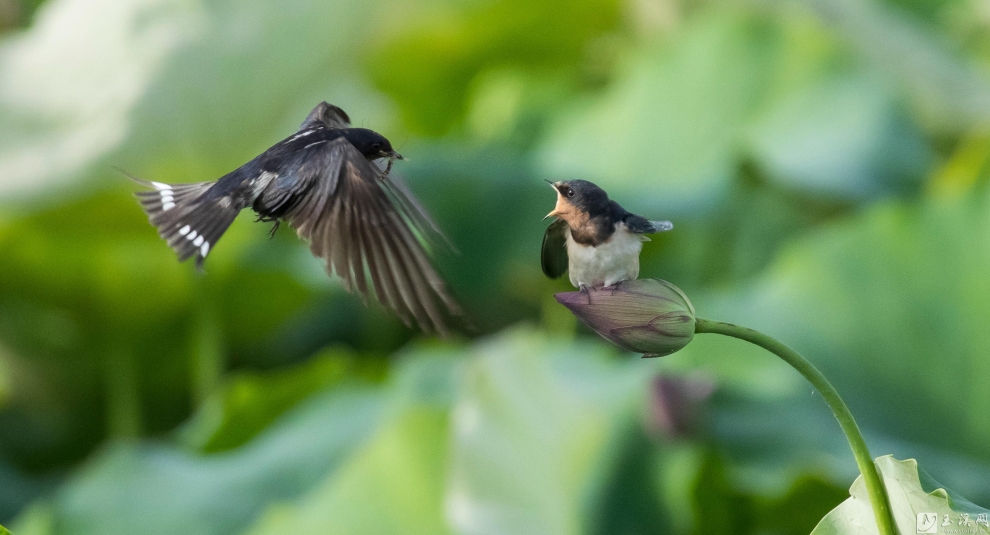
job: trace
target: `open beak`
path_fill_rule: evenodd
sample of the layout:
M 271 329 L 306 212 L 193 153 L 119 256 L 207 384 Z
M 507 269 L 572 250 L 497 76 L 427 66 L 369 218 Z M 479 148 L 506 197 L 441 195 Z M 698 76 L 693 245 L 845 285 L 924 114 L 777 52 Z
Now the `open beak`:
M 559 182 L 553 182 L 547 179 L 544 179 L 555 192 L 557 195 L 557 204 L 554 209 L 543 218 L 544 221 L 551 217 L 555 217 L 559 215 L 560 201 L 560 193 L 557 187 L 559 184 Z
M 546 179 L 544 179 L 550 186 L 554 190 L 557 195 L 557 204 L 554 209 L 543 218 L 544 221 L 549 218 L 559 216 L 560 200 L 560 194 L 557 188 L 558 183 L 556 183 Z

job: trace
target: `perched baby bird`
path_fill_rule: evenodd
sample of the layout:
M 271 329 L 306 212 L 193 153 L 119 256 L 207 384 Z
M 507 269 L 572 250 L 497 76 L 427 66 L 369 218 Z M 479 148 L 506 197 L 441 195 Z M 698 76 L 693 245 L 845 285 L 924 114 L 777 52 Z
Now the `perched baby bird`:
M 542 269 L 549 278 L 558 278 L 568 269 L 571 284 L 583 290 L 592 287 L 612 286 L 622 281 L 637 279 L 639 272 L 639 255 L 644 241 L 650 241 L 645 235 L 670 230 L 674 227 L 670 221 L 651 221 L 627 211 L 614 201 L 610 200 L 606 192 L 593 183 L 583 180 L 550 182 L 557 194 L 556 206 L 546 217 L 558 218 L 546 229 L 542 246 Z
M 389 175 L 393 160 L 402 159 L 385 137 L 371 130 L 351 127 L 346 112 L 324 101 L 315 107 L 296 132 L 216 181 L 182 184 L 138 181 L 152 190 L 136 194 L 150 221 L 182 261 L 194 257 L 200 267 L 241 210 L 251 208 L 261 221 L 275 222 L 274 232 L 280 220 L 288 222 L 302 239 L 309 241 L 312 253 L 323 260 L 328 273 L 336 273 L 348 291 L 355 289 L 364 298 L 372 286 L 379 301 L 389 307 L 409 325 L 413 319 L 426 331 L 448 332 L 444 320 L 447 313 L 460 314 L 459 308 L 431 263 L 420 238 L 444 238 L 436 225 L 400 179 Z M 387 167 L 381 170 L 374 161 L 387 159 Z

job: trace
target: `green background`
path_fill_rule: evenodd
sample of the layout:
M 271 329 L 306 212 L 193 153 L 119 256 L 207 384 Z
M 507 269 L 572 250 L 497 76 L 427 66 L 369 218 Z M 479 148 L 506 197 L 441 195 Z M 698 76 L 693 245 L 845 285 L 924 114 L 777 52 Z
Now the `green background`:
M 648 361 L 620 352 L 581 328 L 551 296 L 570 285 L 544 279 L 537 262 L 546 214 L 555 200 L 542 179 L 589 178 L 630 210 L 676 226 L 644 246 L 642 276 L 668 279 L 689 294 L 701 316 L 755 327 L 794 346 L 823 370 L 847 400 L 876 456 L 914 457 L 936 479 L 978 504 L 990 504 L 990 49 L 990 10 L 980 0 L 445 0 L 415 1 L 0 0 L 0 522 L 21 534 L 245 533 L 804 534 L 847 495 L 857 469 L 834 420 L 812 388 L 774 357 L 732 340 L 701 336 L 678 354 Z M 460 251 L 436 259 L 475 326 L 446 341 L 422 337 L 382 310 L 344 292 L 289 230 L 270 239 L 245 213 L 213 249 L 204 274 L 178 262 L 145 219 L 116 165 L 146 179 L 182 183 L 215 179 L 291 133 L 321 99 L 343 107 L 356 125 L 381 131 L 410 160 L 396 165 Z

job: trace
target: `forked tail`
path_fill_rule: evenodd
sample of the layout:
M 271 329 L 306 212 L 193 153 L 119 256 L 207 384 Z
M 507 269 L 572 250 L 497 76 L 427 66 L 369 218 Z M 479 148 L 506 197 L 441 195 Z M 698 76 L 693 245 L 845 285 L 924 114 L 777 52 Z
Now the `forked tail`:
M 240 210 L 231 205 L 229 197 L 218 199 L 209 199 L 206 193 L 216 182 L 171 185 L 159 182 L 151 182 L 138 179 L 128 175 L 132 180 L 155 190 L 138 192 L 136 194 L 151 223 L 157 228 L 159 233 L 177 254 L 180 261 L 184 261 L 195 255 L 197 268 L 201 268 L 212 247 L 232 223 Z

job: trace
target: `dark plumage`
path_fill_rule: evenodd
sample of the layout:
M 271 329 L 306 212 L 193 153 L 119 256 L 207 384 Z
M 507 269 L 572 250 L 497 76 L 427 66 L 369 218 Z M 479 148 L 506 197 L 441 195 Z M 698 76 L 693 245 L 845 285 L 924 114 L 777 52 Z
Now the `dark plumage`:
M 445 283 L 432 266 L 420 238 L 435 242 L 445 239 L 431 218 L 399 178 L 389 174 L 393 159 L 402 159 L 384 136 L 365 128 L 351 128 L 346 112 L 325 102 L 314 108 L 297 132 L 215 182 L 176 185 L 138 181 L 156 190 L 136 194 L 149 218 L 182 261 L 194 256 L 199 267 L 241 210 L 250 207 L 258 214 L 259 220 L 276 222 L 287 221 L 311 246 L 312 254 L 324 260 L 328 273 L 336 273 L 349 291 L 356 289 L 363 298 L 369 294 L 366 269 L 378 300 L 396 312 L 408 325 L 414 320 L 424 330 L 446 333 L 445 315 L 461 313 L 446 288 Z M 383 171 L 373 161 L 386 158 L 388 166 Z

